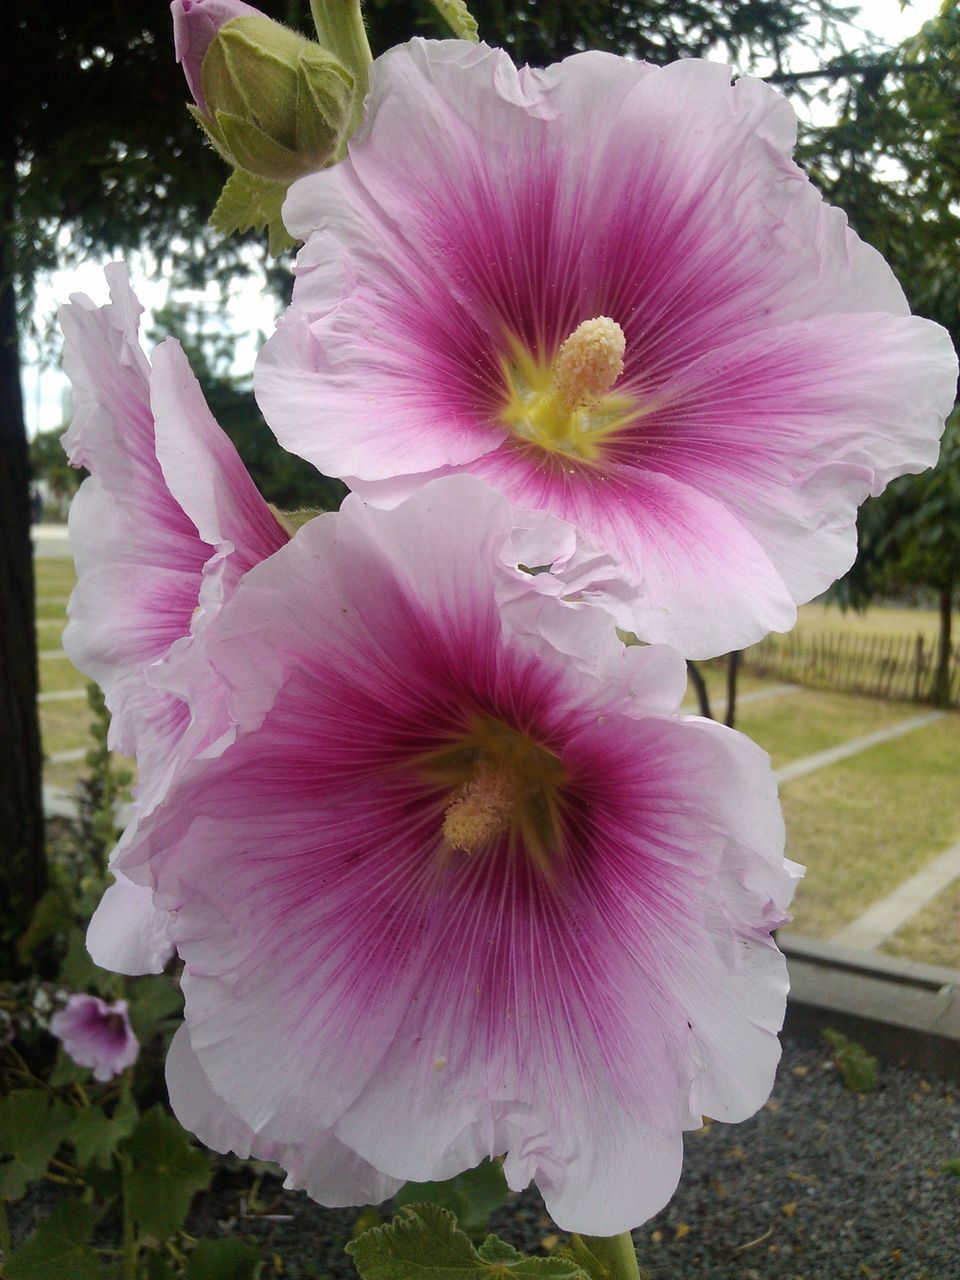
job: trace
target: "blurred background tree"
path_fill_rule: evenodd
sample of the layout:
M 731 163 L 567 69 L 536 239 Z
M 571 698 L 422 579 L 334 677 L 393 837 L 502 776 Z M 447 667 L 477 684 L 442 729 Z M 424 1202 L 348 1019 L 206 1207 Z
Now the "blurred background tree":
M 173 58 L 169 11 L 159 0 L 130 0 L 126 3 L 8 0 L 0 14 L 0 534 L 0 760 L 14 763 L 0 771 L 0 899 L 9 905 L 0 932 L 0 973 L 15 966 L 13 945 L 44 885 L 44 872 L 27 446 L 20 390 L 20 341 L 29 326 L 37 273 L 78 260 L 145 249 L 178 287 L 228 282 L 241 272 L 262 267 L 269 289 L 285 288 L 288 264 L 269 265 L 259 242 L 249 235 L 224 242 L 205 226 L 226 174 L 185 112 L 186 88 Z M 479 0 L 471 5 L 484 39 L 507 47 L 517 60 L 541 65 L 588 46 L 663 62 L 686 56 L 726 57 L 744 71 L 759 69 L 785 90 L 802 97 L 839 93 L 841 113 L 838 125 L 808 131 L 802 156 L 830 198 L 850 209 L 855 224 L 911 278 L 911 301 L 924 314 L 955 317 L 956 251 L 940 224 L 957 188 L 957 2 L 948 0 L 938 29 L 890 55 L 870 48 L 851 55 L 843 43 L 856 7 L 825 0 L 550 0 Z M 340 491 L 277 451 L 247 392 L 214 366 L 201 371 L 214 410 L 234 436 L 268 498 L 289 506 L 336 504 Z M 368 0 L 366 9 L 374 53 L 416 34 L 446 34 L 428 0 Z M 268 15 L 310 32 L 307 0 L 263 0 Z M 169 326 L 191 345 L 190 318 L 171 316 Z M 923 193 L 922 214 L 912 203 Z

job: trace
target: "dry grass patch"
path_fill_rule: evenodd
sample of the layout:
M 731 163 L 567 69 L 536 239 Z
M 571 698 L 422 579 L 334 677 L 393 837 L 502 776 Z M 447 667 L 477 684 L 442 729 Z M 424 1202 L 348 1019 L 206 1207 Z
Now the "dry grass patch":
M 960 715 L 951 716 L 823 770 L 785 785 L 781 792 L 787 827 L 789 856 L 807 865 L 807 875 L 798 892 L 794 909 L 796 931 L 827 938 L 887 894 L 960 837 L 960 789 L 957 785 L 956 761 L 960 756 Z
M 882 950 L 887 953 L 927 963 L 960 969 L 960 880 L 943 892 L 914 917 L 883 945 Z

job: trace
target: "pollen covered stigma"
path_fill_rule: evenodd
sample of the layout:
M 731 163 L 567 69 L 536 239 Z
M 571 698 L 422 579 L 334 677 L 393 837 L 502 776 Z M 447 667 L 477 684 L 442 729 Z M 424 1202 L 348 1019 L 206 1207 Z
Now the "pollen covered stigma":
M 625 336 L 619 324 L 605 315 L 583 321 L 559 347 L 550 365 L 535 357 L 518 342 L 511 342 L 510 359 L 503 362 L 508 397 L 500 418 L 514 436 L 548 450 L 592 461 L 602 456 L 603 442 L 632 419 L 633 397 L 613 394 L 613 389 L 624 371 Z
M 506 840 L 507 846 L 523 852 L 548 873 L 560 847 L 560 796 L 565 780 L 565 770 L 556 755 L 521 732 L 492 717 L 478 716 L 450 749 L 433 757 L 426 766 L 431 779 L 445 789 L 447 797 L 441 829 L 446 847 L 468 855 L 478 854 Z
M 444 836 L 453 847 L 467 853 L 475 852 L 507 830 L 517 804 L 518 781 L 506 766 L 498 767 L 486 761 L 481 761 L 472 777 L 459 790 L 446 812 L 443 825 Z

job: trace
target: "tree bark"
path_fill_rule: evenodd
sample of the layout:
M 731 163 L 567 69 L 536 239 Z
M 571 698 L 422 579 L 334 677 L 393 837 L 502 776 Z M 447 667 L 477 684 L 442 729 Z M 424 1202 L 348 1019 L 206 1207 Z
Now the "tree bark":
M 733 651 L 728 655 L 727 664 L 727 677 L 726 690 L 727 694 L 725 724 L 732 728 L 735 723 L 738 674 L 741 658 L 741 651 Z
M 29 460 L 21 391 L 15 277 L 16 132 L 11 83 L 16 25 L 11 6 L 0 25 L 0 123 L 0 905 L 0 977 L 17 972 L 16 940 L 30 922 L 34 906 L 46 887 L 42 793 L 42 761 L 37 704 L 38 681 L 34 607 L 34 577 L 30 525 Z
M 951 679 L 953 584 L 952 580 L 940 588 L 939 596 L 939 626 L 937 660 L 934 688 L 934 701 L 939 706 L 945 707 L 950 705 Z
M 687 660 L 687 666 L 688 676 L 696 692 L 701 715 L 709 719 L 713 719 L 706 684 L 701 673 L 693 661 Z

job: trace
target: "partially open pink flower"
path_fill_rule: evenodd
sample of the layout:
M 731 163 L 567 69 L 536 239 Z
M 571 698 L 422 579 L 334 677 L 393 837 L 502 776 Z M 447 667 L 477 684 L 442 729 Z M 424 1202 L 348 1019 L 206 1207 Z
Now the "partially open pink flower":
M 125 999 L 109 1004 L 97 997 L 86 994 L 75 994 L 70 996 L 65 1007 L 51 1017 L 50 1031 L 63 1045 L 65 1051 L 78 1065 L 92 1068 L 95 1081 L 106 1082 L 119 1075 L 136 1061 L 139 1053 L 139 1043 L 131 1027 Z
M 572 522 L 618 562 L 633 599 L 616 607 L 621 625 L 698 657 L 739 648 L 793 624 L 796 604 L 821 592 L 854 558 L 856 506 L 895 476 L 933 464 L 945 415 L 954 404 L 957 362 L 944 329 L 910 315 L 901 289 L 880 255 L 859 240 L 790 159 L 797 123 L 789 103 L 766 85 L 709 62 L 686 60 L 661 68 L 600 53 L 582 53 L 544 71 L 516 69 L 504 52 L 462 43 L 412 41 L 374 63 L 366 118 L 343 163 L 293 186 L 283 215 L 291 232 L 303 240 L 292 307 L 258 360 L 257 396 L 280 442 L 378 504 L 389 504 L 436 475 L 465 468 L 507 494 L 517 508 L 545 509 Z
M 179 343 L 170 338 L 155 350 L 151 366 L 138 342 L 140 308 L 121 263 L 105 268 L 112 301 L 103 307 L 78 294 L 60 313 L 65 336 L 64 365 L 73 385 L 74 417 L 62 442 L 71 462 L 90 471 L 70 507 L 70 537 L 79 580 L 68 605 L 69 620 L 62 642 L 74 665 L 102 685 L 111 714 L 110 746 L 137 757 L 139 809 L 146 811 L 166 787 L 182 756 L 201 749 L 216 737 L 222 723 L 211 716 L 185 741 L 191 715 L 185 698 L 167 689 L 171 673 L 247 570 L 283 545 L 288 537 L 257 490 L 233 446 L 212 417 Z M 151 907 L 140 888 L 122 882 L 108 890 L 102 909 L 127 922 L 134 952 L 151 955 L 151 972 L 160 968 L 169 950 L 150 923 Z M 118 955 L 98 950 L 99 919 L 95 915 L 91 943 L 97 962 L 131 972 Z
M 556 1221 L 568 1228 L 609 1235 L 635 1225 L 666 1202 L 679 1176 L 683 1130 L 710 1116 L 740 1120 L 762 1104 L 772 1084 L 787 985 L 784 962 L 770 937 L 792 895 L 797 869 L 783 860 L 783 829 L 768 757 L 745 738 L 711 722 L 673 717 L 684 690 L 684 661 L 666 647 L 623 647 L 602 610 L 575 606 L 510 567 L 523 541 L 537 564 L 552 563 L 548 535 L 516 527 L 510 503 L 474 478 L 439 479 L 391 511 L 369 508 L 352 495 L 338 514 L 314 519 L 271 559 L 250 571 L 198 643 L 229 695 L 235 738 L 219 756 L 191 760 L 120 858 L 123 872 L 153 889 L 183 960 L 187 1027 L 169 1069 L 176 1112 L 210 1141 L 282 1160 L 319 1198 L 359 1203 L 405 1179 L 442 1179 L 500 1153 L 513 1188 L 536 1180 Z
M 176 59 L 181 65 L 191 93 L 202 113 L 207 111 L 202 82 L 202 63 L 209 45 L 220 28 L 230 20 L 240 17 L 266 17 L 261 11 L 239 0 L 172 0 L 170 7 L 173 20 Z

